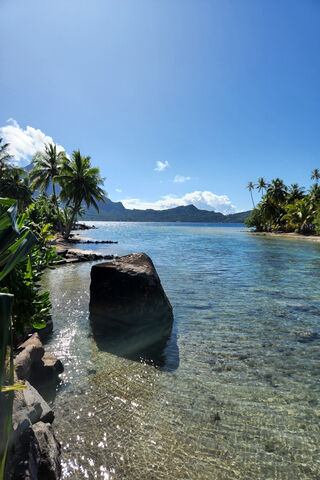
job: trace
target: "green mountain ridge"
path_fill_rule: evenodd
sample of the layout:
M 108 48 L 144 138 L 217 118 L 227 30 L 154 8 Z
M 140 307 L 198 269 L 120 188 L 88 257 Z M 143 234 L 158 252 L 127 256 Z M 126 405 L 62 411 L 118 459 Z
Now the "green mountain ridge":
M 163 210 L 145 209 L 147 210 L 129 209 L 125 208 L 122 202 L 114 202 L 107 198 L 105 204 L 99 201 L 99 214 L 92 206 L 81 219 L 91 221 L 121 221 L 144 222 L 176 222 L 199 223 L 242 223 L 250 216 L 250 211 L 241 212 L 233 214 L 225 215 L 219 212 L 204 210 L 199 209 L 193 205 L 181 206 Z

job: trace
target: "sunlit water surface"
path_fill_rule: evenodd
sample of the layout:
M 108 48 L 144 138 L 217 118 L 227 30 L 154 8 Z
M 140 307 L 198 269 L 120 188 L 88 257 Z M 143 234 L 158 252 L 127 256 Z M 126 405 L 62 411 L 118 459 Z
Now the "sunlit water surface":
M 55 331 L 47 346 L 64 362 L 65 370 L 54 401 L 56 433 L 63 446 L 63 478 L 81 479 L 85 478 L 143 480 L 161 479 L 260 480 L 308 480 L 320 478 L 320 354 L 319 325 L 320 245 L 315 243 L 253 236 L 246 232 L 243 226 L 220 226 L 177 224 L 100 223 L 98 229 L 82 232 L 87 238 L 117 240 L 119 245 L 104 245 L 84 246 L 106 253 L 125 254 L 142 250 L 152 257 L 175 313 L 173 333 L 164 352 L 165 362 L 161 368 L 119 357 L 98 348 L 91 334 L 88 318 L 89 287 L 91 263 L 62 266 L 47 273 L 43 285 L 51 290 Z

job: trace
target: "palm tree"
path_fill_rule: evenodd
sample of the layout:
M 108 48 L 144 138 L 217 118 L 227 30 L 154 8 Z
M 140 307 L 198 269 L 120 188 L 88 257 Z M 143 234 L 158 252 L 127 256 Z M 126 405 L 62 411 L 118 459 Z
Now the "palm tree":
M 306 197 L 302 199 L 298 199 L 292 204 L 288 204 L 286 207 L 286 213 L 283 217 L 283 220 L 286 220 L 288 228 L 294 230 L 298 232 L 305 233 L 312 231 L 312 225 L 316 214 L 316 210 Z
M 249 182 L 247 187 L 250 193 L 253 206 L 253 208 L 255 208 L 254 199 L 253 201 L 252 189 L 253 191 L 255 187 L 252 181 Z
M 317 168 L 315 168 L 312 172 L 311 176 L 311 180 L 316 180 L 316 184 L 318 185 L 318 182 L 320 178 L 320 170 Z
M 309 190 L 309 199 L 312 204 L 316 206 L 316 205 L 320 203 L 320 188 L 315 182 Z
M 267 194 L 277 205 L 284 203 L 286 199 L 287 189 L 287 188 L 282 180 L 278 178 L 277 178 L 271 182 L 268 186 L 267 190 Z
M 67 206 L 72 208 L 71 218 L 64 234 L 65 239 L 69 238 L 72 227 L 77 216 L 81 210 L 81 206 L 84 201 L 88 209 L 92 204 L 99 213 L 97 201 L 101 201 L 105 202 L 104 198 L 105 194 L 104 190 L 99 186 L 103 184 L 103 180 L 100 176 L 99 168 L 92 168 L 90 162 L 90 156 L 82 157 L 79 150 L 73 152 L 71 160 L 65 158 L 61 174 L 58 178 L 62 188 L 61 193 L 61 199 L 66 202 Z
M 24 169 L 15 167 L 6 166 L 2 170 L 0 167 L 0 197 L 8 197 L 17 200 L 18 206 L 20 212 L 24 211 L 32 202 L 32 192 L 29 184 L 29 180 Z
M 259 193 L 262 189 L 262 194 L 263 194 L 265 189 L 267 188 L 267 184 L 264 178 L 262 177 L 261 176 L 258 180 L 258 182 L 257 186 Z
M 8 143 L 3 143 L 3 138 L 0 138 L 0 170 L 2 170 L 7 167 L 7 163 L 6 162 L 12 158 L 14 157 L 7 152 L 9 145 Z
M 276 216 L 277 210 L 274 203 L 271 201 L 270 197 L 266 195 L 260 203 L 259 205 L 260 209 L 261 217 L 263 221 L 266 230 L 272 230 L 272 226 L 273 220 Z
M 297 184 L 293 184 L 289 187 L 287 197 L 287 203 L 292 203 L 296 200 L 300 200 L 303 198 L 304 198 L 305 193 L 304 192 L 304 187 L 299 187 L 299 185 Z
M 35 192 L 40 186 L 40 192 L 48 190 L 50 184 L 52 184 L 53 192 L 53 199 L 57 212 L 60 231 L 62 231 L 62 226 L 58 201 L 56 193 L 55 185 L 64 161 L 66 157 L 65 151 L 58 152 L 55 144 L 51 143 L 45 146 L 44 152 L 37 152 L 33 158 L 34 167 L 30 173 L 30 178 L 32 182 L 32 187 Z

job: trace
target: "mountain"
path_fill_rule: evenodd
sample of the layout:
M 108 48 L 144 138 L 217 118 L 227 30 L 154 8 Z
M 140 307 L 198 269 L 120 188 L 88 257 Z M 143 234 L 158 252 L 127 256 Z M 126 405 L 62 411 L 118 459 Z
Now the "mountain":
M 99 214 L 92 206 L 82 218 L 83 220 L 94 221 L 122 221 L 145 222 L 176 222 L 215 223 L 243 223 L 246 218 L 250 215 L 250 211 L 242 212 L 234 214 L 224 215 L 222 213 L 204 210 L 199 209 L 193 205 L 181 206 L 163 210 L 148 209 L 144 210 L 132 209 L 126 209 L 121 202 L 114 202 L 107 198 L 105 204 L 99 201 Z
M 144 222 L 175 222 L 198 223 L 242 223 L 250 216 L 250 211 L 226 215 L 221 214 L 223 213 L 199 209 L 193 205 L 181 206 L 163 210 L 148 209 L 144 210 L 134 209 L 126 209 L 121 202 L 114 202 L 105 197 L 106 203 L 100 202 L 98 204 L 100 212 L 98 213 L 92 206 L 81 219 L 89 221 L 121 221 Z M 52 186 L 51 182 L 47 191 L 48 196 L 52 194 Z M 33 168 L 33 164 L 29 164 L 28 166 L 24 167 L 28 172 Z M 58 194 L 60 189 L 58 184 L 56 188 Z

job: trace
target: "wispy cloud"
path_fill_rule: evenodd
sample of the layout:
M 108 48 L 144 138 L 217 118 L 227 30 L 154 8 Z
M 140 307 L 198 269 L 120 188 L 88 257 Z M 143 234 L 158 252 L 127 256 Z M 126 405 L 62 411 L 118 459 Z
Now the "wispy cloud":
M 192 177 L 180 175 L 176 175 L 174 178 L 174 183 L 183 183 L 192 179 L 190 178 Z
M 154 171 L 160 171 L 158 172 L 162 171 L 168 167 L 169 165 L 168 161 L 163 162 L 159 161 L 156 162 L 156 168 L 155 166 Z
M 115 191 L 119 193 L 122 193 L 122 189 L 116 188 Z
M 50 143 L 54 143 L 52 137 L 48 136 L 39 129 L 28 126 L 25 129 L 21 128 L 17 121 L 11 118 L 7 121 L 8 125 L 0 127 L 0 137 L 4 138 L 5 142 L 9 143 L 8 152 L 14 156 L 14 162 L 21 163 L 24 161 L 29 161 L 36 152 L 43 149 L 45 144 Z M 65 149 L 61 145 L 57 145 L 58 152 Z
M 188 193 L 180 197 L 171 194 L 163 196 L 160 200 L 153 202 L 149 202 L 134 198 L 121 200 L 126 208 L 133 209 L 144 209 L 151 208 L 157 210 L 161 210 L 174 207 L 193 204 L 198 208 L 220 212 L 225 214 L 234 213 L 238 211 L 227 195 L 217 195 L 209 191 L 193 191 L 195 192 Z

